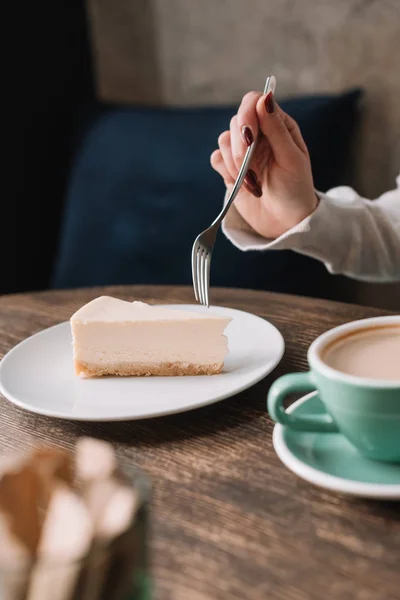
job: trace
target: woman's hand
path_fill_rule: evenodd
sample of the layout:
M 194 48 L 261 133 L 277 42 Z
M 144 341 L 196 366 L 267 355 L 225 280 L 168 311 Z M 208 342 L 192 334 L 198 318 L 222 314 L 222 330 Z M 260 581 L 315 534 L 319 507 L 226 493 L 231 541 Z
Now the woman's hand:
M 218 138 L 219 149 L 213 152 L 211 159 L 212 166 L 223 178 L 229 191 L 237 176 L 248 146 L 258 137 L 256 150 L 245 181 L 235 201 L 235 206 L 245 221 L 260 235 L 269 239 L 278 237 L 299 223 L 316 209 L 318 201 L 314 191 L 313 180 L 309 155 L 297 123 L 280 109 L 271 92 L 266 96 L 258 92 L 250 92 L 244 96 L 237 115 L 232 118 L 229 131 L 223 132 Z

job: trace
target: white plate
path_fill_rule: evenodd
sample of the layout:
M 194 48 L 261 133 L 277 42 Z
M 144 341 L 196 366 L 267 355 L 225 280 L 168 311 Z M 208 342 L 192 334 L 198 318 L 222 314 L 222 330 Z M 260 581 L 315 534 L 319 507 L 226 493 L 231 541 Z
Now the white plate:
M 220 375 L 191 377 L 163 377 L 79 379 L 73 372 L 70 325 L 65 322 L 40 332 L 21 342 L 4 357 L 0 365 L 0 391 L 5 397 L 18 406 L 35 413 L 66 419 L 94 421 L 111 421 L 141 419 L 181 412 L 210 404 L 231 396 L 253 385 L 273 370 L 282 358 L 284 351 L 284 341 L 281 334 L 273 325 L 261 318 L 248 313 L 228 308 L 211 307 L 213 313 L 233 318 L 226 330 L 230 353 L 226 359 L 223 371 Z M 168 307 L 192 311 L 205 312 L 207 308 L 197 305 L 175 305 Z
M 276 423 L 273 434 L 273 445 L 278 456 L 285 465 L 294 473 L 305 480 L 317 486 L 344 494 L 366 498 L 392 500 L 400 500 L 400 464 L 373 461 L 363 457 L 349 441 L 341 433 L 324 433 L 297 431 Z M 324 406 L 315 391 L 292 404 L 287 411 L 302 416 L 325 414 Z

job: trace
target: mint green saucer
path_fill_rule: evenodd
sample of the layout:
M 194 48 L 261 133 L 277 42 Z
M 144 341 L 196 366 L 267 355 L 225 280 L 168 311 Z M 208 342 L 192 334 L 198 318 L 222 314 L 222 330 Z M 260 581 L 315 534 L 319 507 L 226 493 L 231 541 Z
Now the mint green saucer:
M 356 496 L 383 499 L 400 500 L 400 464 L 378 462 L 366 459 L 340 433 L 320 433 L 296 431 L 287 427 L 277 424 L 274 429 L 273 438 L 273 445 L 278 456 L 289 469 L 300 477 L 318 486 L 342 493 Z M 292 404 L 288 411 L 301 415 L 320 414 L 325 412 L 324 406 L 315 391 Z

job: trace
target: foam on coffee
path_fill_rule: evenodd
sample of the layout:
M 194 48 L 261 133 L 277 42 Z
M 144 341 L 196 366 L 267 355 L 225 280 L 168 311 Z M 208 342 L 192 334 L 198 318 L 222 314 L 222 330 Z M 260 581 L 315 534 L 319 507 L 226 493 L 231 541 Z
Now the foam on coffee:
M 350 332 L 329 343 L 322 352 L 322 359 L 329 366 L 343 373 L 355 376 L 369 378 L 387 380 L 400 380 L 400 326 L 395 325 L 377 327 L 372 327 Z

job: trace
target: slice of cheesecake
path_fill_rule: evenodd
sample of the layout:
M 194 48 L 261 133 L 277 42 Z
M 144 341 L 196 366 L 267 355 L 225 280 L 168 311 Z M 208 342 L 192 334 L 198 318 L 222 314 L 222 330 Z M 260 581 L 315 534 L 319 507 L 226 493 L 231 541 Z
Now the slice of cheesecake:
M 96 377 L 106 375 L 133 376 L 144 376 L 153 375 L 162 376 L 207 375 L 220 373 L 228 350 L 227 339 L 224 335 L 224 331 L 231 319 L 207 313 L 199 313 L 153 306 L 140 302 L 130 302 L 106 296 L 102 296 L 83 306 L 70 318 L 73 341 L 73 354 L 76 374 L 85 377 Z

